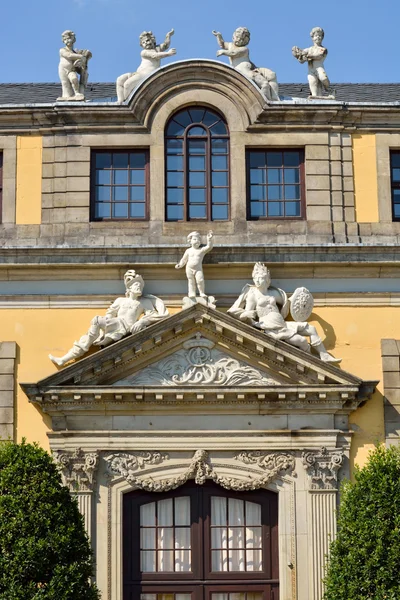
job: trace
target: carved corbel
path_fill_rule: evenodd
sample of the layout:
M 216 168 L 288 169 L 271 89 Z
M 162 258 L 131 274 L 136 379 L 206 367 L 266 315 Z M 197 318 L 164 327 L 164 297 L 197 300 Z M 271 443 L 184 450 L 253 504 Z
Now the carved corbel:
M 329 450 L 324 446 L 318 451 L 302 452 L 302 460 L 304 467 L 308 473 L 311 490 L 338 490 L 338 473 L 343 464 L 344 458 L 343 450 L 339 448 Z
M 68 486 L 71 492 L 92 492 L 94 488 L 99 456 L 98 452 L 85 452 L 80 447 L 71 452 L 63 451 L 59 450 L 54 453 L 54 460 L 58 463 L 64 485 Z

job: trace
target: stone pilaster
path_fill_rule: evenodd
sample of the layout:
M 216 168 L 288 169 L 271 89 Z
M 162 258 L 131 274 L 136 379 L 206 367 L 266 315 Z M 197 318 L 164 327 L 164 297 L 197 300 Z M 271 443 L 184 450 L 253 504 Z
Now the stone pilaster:
M 330 542 L 336 537 L 336 511 L 338 484 L 338 473 L 343 463 L 343 449 L 328 450 L 323 447 L 320 451 L 304 452 L 301 457 L 308 476 L 309 482 L 309 506 L 308 533 L 311 544 L 310 561 L 309 569 L 310 573 L 311 597 L 315 600 L 322 600 L 324 589 L 322 580 L 325 574 L 326 558 L 329 551 Z
M 15 342 L 0 342 L 0 439 L 6 440 L 9 439 L 14 440 L 15 395 L 15 380 L 16 352 L 17 348 Z

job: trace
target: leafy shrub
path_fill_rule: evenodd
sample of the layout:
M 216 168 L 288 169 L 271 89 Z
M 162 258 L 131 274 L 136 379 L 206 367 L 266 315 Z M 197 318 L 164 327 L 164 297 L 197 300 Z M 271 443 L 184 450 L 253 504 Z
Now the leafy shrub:
M 338 535 L 331 545 L 330 556 L 325 583 L 326 587 L 324 600 L 400 600 L 400 448 L 393 446 L 387 449 L 380 445 L 370 455 L 366 466 L 356 472 L 354 483 L 347 482 L 342 485 L 338 524 Z
M 71 497 L 67 488 L 62 486 L 60 474 L 50 455 L 36 445 L 4 442 L 0 444 L 0 600 L 99 600 L 99 593 L 89 580 L 92 573 L 91 553 L 82 518 L 75 499 Z

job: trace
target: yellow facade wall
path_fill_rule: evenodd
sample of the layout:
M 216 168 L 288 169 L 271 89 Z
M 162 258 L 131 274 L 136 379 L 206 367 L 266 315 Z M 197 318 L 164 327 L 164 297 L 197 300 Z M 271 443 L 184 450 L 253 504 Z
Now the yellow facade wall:
M 400 307 L 379 307 L 320 307 L 313 313 L 311 322 L 325 338 L 326 347 L 337 357 L 342 357 L 341 368 L 364 379 L 373 380 L 380 380 L 377 391 L 372 399 L 352 414 L 350 419 L 354 432 L 352 442 L 351 463 L 364 464 L 369 451 L 375 443 L 384 441 L 383 381 L 380 344 L 382 338 L 400 338 Z M 0 309 L 0 328 L 2 341 L 16 341 L 19 347 L 19 357 L 17 367 L 17 381 L 27 383 L 35 382 L 54 373 L 57 369 L 48 358 L 49 352 L 59 356 L 65 353 L 87 328 L 94 315 L 93 308 L 85 309 Z M 17 438 L 19 442 L 24 436 L 29 441 L 38 441 L 44 448 L 49 449 L 46 433 L 50 427 L 50 419 L 29 402 L 22 390 L 17 385 Z
M 376 147 L 376 134 L 366 133 L 364 134 L 353 134 L 352 138 L 353 148 L 353 161 L 354 181 L 356 221 L 360 223 L 367 222 L 379 222 L 378 195 L 377 170 Z
M 42 183 L 42 136 L 17 136 L 17 161 L 16 184 L 16 224 L 41 224 L 41 205 Z

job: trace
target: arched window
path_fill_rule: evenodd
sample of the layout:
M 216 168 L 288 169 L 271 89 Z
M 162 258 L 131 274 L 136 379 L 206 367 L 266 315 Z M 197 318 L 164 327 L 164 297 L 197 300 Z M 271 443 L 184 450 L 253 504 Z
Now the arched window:
M 226 121 L 216 112 L 203 107 L 194 107 L 178 111 L 168 122 L 165 135 L 166 157 L 166 221 L 212 221 L 229 219 L 229 136 Z
M 278 540 L 278 513 L 277 494 L 266 490 L 258 492 L 241 492 L 227 491 L 211 482 L 201 486 L 189 482 L 179 489 L 165 494 L 135 491 L 125 494 L 123 504 L 123 544 L 124 600 L 279 600 Z

